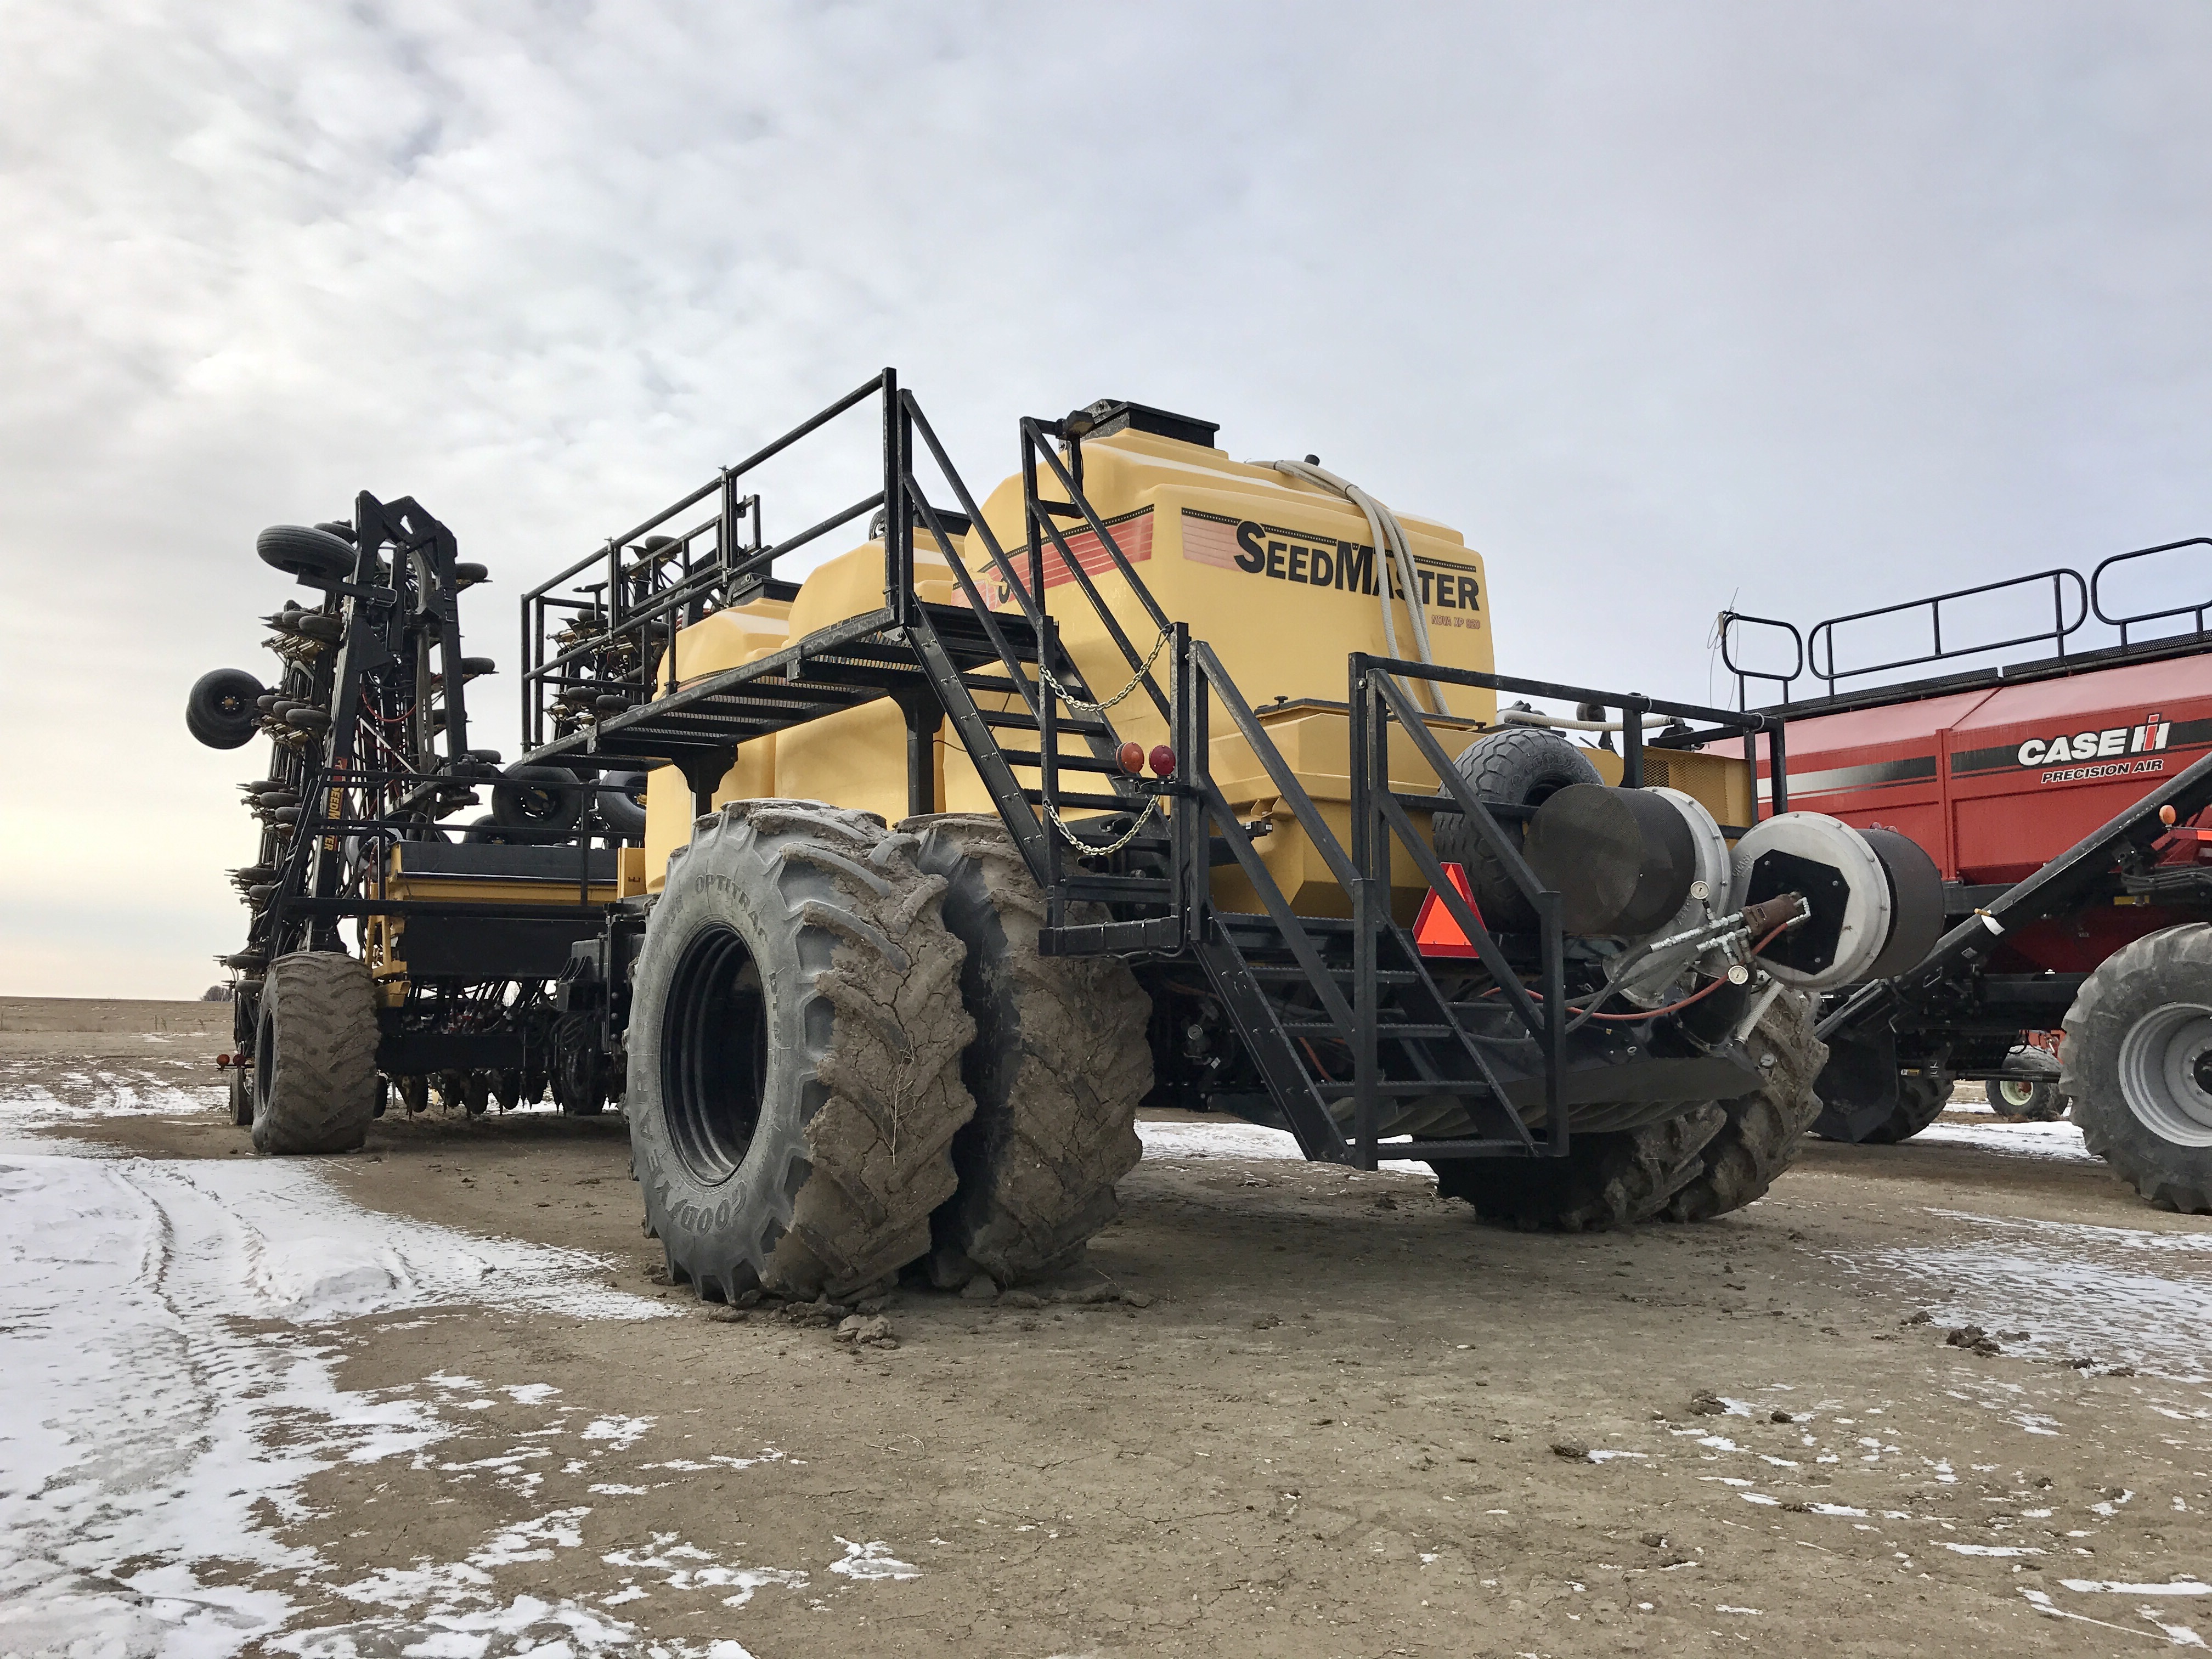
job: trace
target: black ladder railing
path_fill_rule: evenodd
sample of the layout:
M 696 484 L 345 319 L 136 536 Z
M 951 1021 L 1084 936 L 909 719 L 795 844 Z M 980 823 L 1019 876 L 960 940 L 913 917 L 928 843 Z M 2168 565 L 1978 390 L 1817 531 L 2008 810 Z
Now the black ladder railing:
M 881 698 L 895 700 L 908 721 L 909 811 L 937 811 L 933 745 L 946 722 L 1047 898 L 1040 951 L 1180 960 L 1196 968 L 1226 1013 L 1267 1097 L 1236 1109 L 1291 1129 L 1308 1157 L 1374 1167 L 1382 1160 L 1565 1154 L 1569 1146 L 1571 1030 L 1558 902 L 1518 856 L 1518 843 L 1458 775 L 1404 688 L 1416 678 L 1575 696 L 1624 709 L 1626 782 L 1640 783 L 1645 714 L 1716 720 L 1714 736 L 1766 734 L 1780 774 L 1779 721 L 1355 655 L 1351 666 L 1352 847 L 1348 851 L 1212 648 L 1166 615 L 1084 487 L 1083 436 L 1060 422 L 1022 422 L 1023 539 L 1017 550 L 1003 544 L 913 397 L 890 370 L 651 523 L 717 495 L 716 553 L 641 601 L 594 647 L 628 679 L 603 716 L 583 715 L 535 756 L 608 767 L 658 759 L 683 765 L 703 807 L 743 742 Z M 675 681 L 672 624 L 697 608 L 741 604 L 782 555 L 880 505 L 884 512 L 884 604 L 741 665 Z M 764 546 L 756 495 L 737 492 L 757 463 L 869 398 L 881 398 L 882 488 L 798 537 Z M 1273 870 L 1210 769 L 1212 727 L 1218 711 L 1261 763 L 1276 799 L 1344 895 L 1349 917 L 1302 915 Z M 1539 916 L 1538 932 L 1507 949 L 1445 878 L 1414 811 L 1465 814 Z M 1477 963 L 1443 981 L 1392 914 L 1392 842 L 1401 842 L 1476 950 Z M 1176 760 L 1164 776 L 1143 777 L 1124 764 L 1113 708 L 1133 697 L 1164 721 Z M 915 583 L 917 528 L 947 552 L 955 602 L 924 601 Z M 1387 757 L 1396 726 L 1439 781 L 1433 795 L 1395 792 Z M 1079 622 L 1092 672 L 1112 661 L 1118 688 L 1094 688 L 1061 635 L 1061 621 Z M 568 672 L 559 651 L 532 654 L 533 696 L 550 706 Z M 1233 866 L 1260 907 L 1249 915 L 1216 905 L 1213 873 Z M 956 500 L 960 522 L 923 487 L 925 464 Z M 609 564 L 610 594 L 634 571 L 618 557 Z M 527 596 L 544 635 L 546 589 Z M 667 563 L 665 547 L 636 550 L 656 570 Z M 1048 604 L 1053 588 L 1072 589 L 1061 617 Z M 1669 730 L 1658 742 L 1703 741 L 1708 734 Z

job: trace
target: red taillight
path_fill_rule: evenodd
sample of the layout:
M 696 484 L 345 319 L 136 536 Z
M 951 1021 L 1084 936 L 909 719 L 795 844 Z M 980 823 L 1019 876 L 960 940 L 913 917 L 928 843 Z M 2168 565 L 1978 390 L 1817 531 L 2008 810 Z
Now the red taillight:
M 1150 751 L 1149 763 L 1152 770 L 1158 776 L 1164 779 L 1171 775 L 1176 769 L 1176 759 L 1173 749 L 1163 744 L 1156 746 Z
M 224 1053 L 217 1056 L 216 1062 L 219 1068 L 228 1068 L 232 1065 L 234 1057 L 231 1054 Z
M 1133 740 L 1124 743 L 1118 753 L 1119 763 L 1124 771 L 1132 775 L 1140 775 L 1144 769 L 1146 756 L 1142 745 Z

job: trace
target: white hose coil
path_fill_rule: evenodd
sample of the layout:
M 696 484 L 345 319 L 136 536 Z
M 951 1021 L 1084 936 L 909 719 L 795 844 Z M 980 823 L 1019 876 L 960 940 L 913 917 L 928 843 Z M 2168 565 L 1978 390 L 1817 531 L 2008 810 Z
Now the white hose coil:
M 1366 517 L 1378 556 L 1377 589 L 1382 608 L 1386 647 L 1392 658 L 1401 656 L 1389 580 L 1389 566 L 1395 565 L 1406 597 L 1416 659 L 1425 665 L 1435 665 L 1425 614 L 1419 602 L 1420 586 L 1415 561 L 1401 525 L 1389 508 L 1360 488 L 1316 465 L 1302 461 L 1279 460 L 1257 464 L 1320 488 L 1358 507 Z M 1449 715 L 1441 684 L 1425 680 L 1422 684 L 1434 713 Z M 1419 702 L 1422 692 L 1409 685 L 1408 691 Z

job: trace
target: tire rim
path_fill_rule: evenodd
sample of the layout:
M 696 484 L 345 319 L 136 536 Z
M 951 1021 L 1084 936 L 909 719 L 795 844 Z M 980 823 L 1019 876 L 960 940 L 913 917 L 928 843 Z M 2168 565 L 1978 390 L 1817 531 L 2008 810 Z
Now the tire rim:
M 759 1121 L 765 1085 L 768 1047 L 767 1006 L 753 955 L 733 928 L 717 926 L 702 929 L 687 942 L 672 975 L 662 1022 L 663 1109 L 672 1144 L 692 1176 L 705 1185 L 717 1184 L 734 1175 L 745 1158 Z
M 2008 1106 L 2016 1109 L 2024 1109 L 2032 1103 L 2038 1085 L 2007 1080 L 1997 1085 L 1999 1097 Z
M 2136 1022 L 2121 1043 L 2118 1067 L 2121 1094 L 2135 1117 L 2160 1138 L 2174 1145 L 2212 1148 L 2212 1006 L 2178 1003 L 2154 1011 Z

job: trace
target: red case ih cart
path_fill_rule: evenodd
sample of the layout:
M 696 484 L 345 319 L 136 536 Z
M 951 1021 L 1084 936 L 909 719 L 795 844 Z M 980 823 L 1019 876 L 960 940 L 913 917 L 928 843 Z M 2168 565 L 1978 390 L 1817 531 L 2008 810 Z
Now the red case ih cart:
M 1984 1079 L 2001 1115 L 2056 1116 L 2070 1106 L 2089 1146 L 2161 1207 L 2212 1212 L 2212 636 L 2206 626 L 2212 598 L 2134 614 L 2113 615 L 2103 589 L 2115 568 L 2162 554 L 2197 595 L 2212 589 L 2212 540 L 2198 538 L 2115 556 L 2084 577 L 2063 568 L 1831 619 L 1802 635 L 1790 624 L 1728 611 L 1722 618 L 1723 657 L 1744 692 L 1754 679 L 1781 686 L 1788 760 L 1779 810 L 1810 811 L 1906 834 L 1933 858 L 1946 883 L 1948 933 L 1913 972 L 1861 991 L 1826 1013 L 1820 1030 L 1831 1049 L 1817 1133 L 1844 1141 L 1901 1140 L 1932 1122 L 1959 1079 Z M 1961 610 L 2042 586 L 2051 596 L 2051 625 L 1994 642 L 1946 643 L 1945 623 Z M 2038 645 L 2056 653 L 2002 666 L 1852 691 L 1840 682 L 1959 657 Z M 1838 643 L 1917 619 L 1928 623 L 1930 647 L 1886 661 L 1840 665 Z M 1735 660 L 1759 629 L 1778 630 L 1796 653 L 1787 672 L 1745 668 Z M 2076 652 L 2069 644 L 2092 616 L 2118 632 L 2117 646 Z M 1788 693 L 1808 667 L 1828 694 L 1801 703 Z M 2142 641 L 2141 632 L 2161 625 L 2191 630 Z

